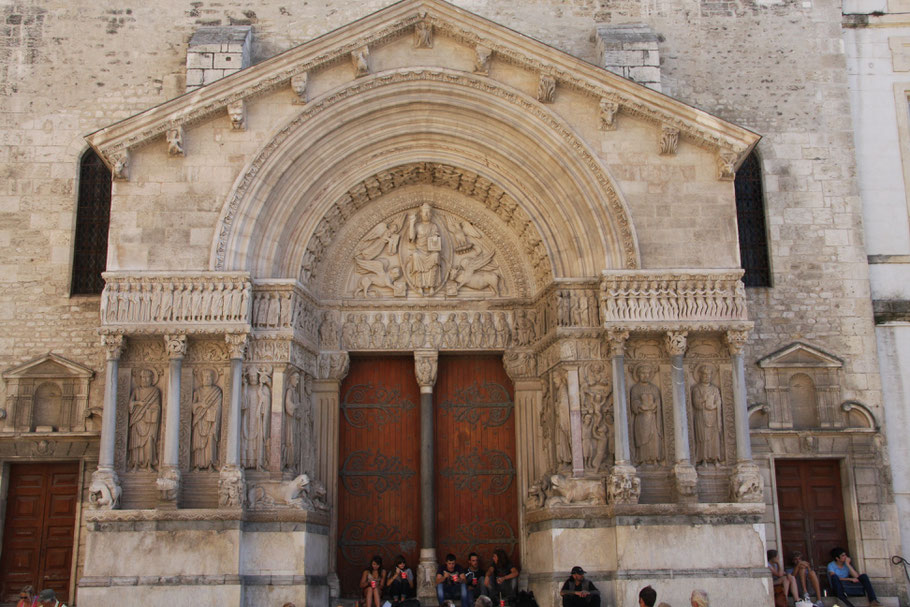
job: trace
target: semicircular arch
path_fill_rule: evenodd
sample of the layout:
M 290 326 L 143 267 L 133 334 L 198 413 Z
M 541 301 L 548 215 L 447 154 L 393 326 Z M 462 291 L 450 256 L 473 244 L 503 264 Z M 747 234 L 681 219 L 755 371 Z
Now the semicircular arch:
M 471 74 L 435 68 L 388 71 L 349 83 L 309 103 L 299 115 L 277 130 L 239 176 L 223 209 L 212 250 L 211 266 L 216 270 L 247 270 L 262 278 L 306 277 L 302 269 L 308 249 L 325 248 L 323 240 L 333 238 L 332 221 L 342 221 L 361 204 L 372 199 L 368 184 L 376 182 L 377 192 L 396 183 L 380 183 L 398 167 L 425 163 L 458 174 L 458 181 L 445 184 L 484 201 L 487 206 L 505 205 L 513 214 L 503 219 L 520 235 L 530 260 L 540 247 L 551 277 L 590 277 L 605 269 L 630 269 L 640 266 L 637 242 L 628 209 L 604 167 L 580 137 L 551 110 L 519 91 Z

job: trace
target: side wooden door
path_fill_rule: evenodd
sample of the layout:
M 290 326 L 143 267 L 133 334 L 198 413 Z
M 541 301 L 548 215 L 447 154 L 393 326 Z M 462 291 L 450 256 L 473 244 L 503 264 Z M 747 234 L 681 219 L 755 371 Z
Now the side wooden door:
M 340 435 L 338 503 L 338 568 L 342 597 L 358 596 L 360 575 L 374 554 L 382 556 L 384 569 L 392 569 L 395 555 L 403 554 L 414 571 L 419 558 L 420 528 L 420 397 L 415 375 L 413 357 L 374 357 L 352 358 L 349 372 L 340 389 Z
M 76 507 L 78 496 L 79 462 L 47 464 L 14 464 L 10 466 L 9 486 L 4 527 L 2 554 L 0 558 L 0 600 L 15 603 L 20 589 L 26 585 L 32 585 L 38 590 L 50 588 L 55 590 L 59 599 L 68 602 L 74 537 Z
M 775 464 L 779 515 L 782 544 L 781 557 L 786 563 L 793 551 L 799 550 L 813 565 L 824 585 L 825 569 L 830 559 L 829 551 L 836 546 L 848 549 L 839 460 L 776 460 Z
M 439 562 L 450 552 L 456 555 L 459 563 L 465 566 L 469 552 L 477 552 L 485 568 L 490 564 L 493 551 L 498 548 L 504 549 L 514 564 L 519 567 L 518 491 L 516 481 L 514 389 L 498 355 L 440 356 L 435 388 L 436 508 L 436 543 Z

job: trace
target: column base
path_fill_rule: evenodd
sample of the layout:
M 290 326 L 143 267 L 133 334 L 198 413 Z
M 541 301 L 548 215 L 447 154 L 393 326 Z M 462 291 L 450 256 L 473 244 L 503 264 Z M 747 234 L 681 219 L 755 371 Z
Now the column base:
M 610 504 L 637 504 L 641 493 L 640 480 L 637 474 L 635 467 L 627 463 L 615 464 L 612 469 L 607 482 L 607 486 L 608 500 Z
M 336 602 L 340 595 L 340 580 L 336 572 L 330 572 L 327 577 L 327 582 L 330 604 Z
M 683 461 L 675 463 L 672 473 L 674 498 L 677 503 L 693 503 L 698 501 L 697 482 L 697 470 L 687 461 Z
M 159 475 L 156 481 L 156 488 L 159 494 L 157 509 L 176 509 L 178 506 L 178 501 L 181 485 L 181 472 L 176 466 L 162 466 L 159 471 Z
M 731 500 L 735 502 L 744 503 L 758 503 L 764 501 L 763 488 L 763 480 L 757 465 L 750 461 L 740 461 L 735 467 L 731 476 Z
M 110 468 L 99 468 L 92 473 L 92 480 L 89 489 L 89 501 L 92 507 L 96 509 L 103 509 L 107 510 L 118 509 L 120 505 L 121 488 L 118 476 L 114 470 Z
M 417 595 L 423 604 L 430 604 L 437 600 L 435 578 L 436 571 L 438 567 L 436 560 L 436 549 L 432 548 L 422 548 L 420 552 L 420 560 L 417 569 Z
M 219 487 L 219 507 L 232 509 L 241 508 L 245 505 L 245 499 L 246 493 L 245 484 L 244 471 L 241 467 L 233 465 L 224 465 L 220 472 L 218 485 Z

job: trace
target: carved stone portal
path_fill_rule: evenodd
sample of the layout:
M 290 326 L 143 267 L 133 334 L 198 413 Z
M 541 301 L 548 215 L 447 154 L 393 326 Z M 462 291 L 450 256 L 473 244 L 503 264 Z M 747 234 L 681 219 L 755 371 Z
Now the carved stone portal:
M 423 296 L 433 296 L 444 289 L 445 295 L 478 294 L 500 295 L 504 282 L 493 243 L 469 221 L 447 214 L 443 214 L 425 202 L 419 209 L 404 212 L 380 222 L 363 238 L 354 251 L 354 271 L 348 283 L 347 293 L 357 298 Z

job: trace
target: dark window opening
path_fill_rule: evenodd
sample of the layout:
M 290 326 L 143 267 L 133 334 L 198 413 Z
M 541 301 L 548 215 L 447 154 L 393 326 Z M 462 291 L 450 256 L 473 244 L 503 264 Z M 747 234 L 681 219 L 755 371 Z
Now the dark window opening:
M 99 294 L 103 291 L 104 284 L 101 274 L 106 269 L 107 248 L 111 201 L 111 172 L 96 153 L 90 149 L 84 154 L 80 164 L 79 184 L 71 291 L 72 295 Z
M 771 278 L 762 183 L 760 165 L 756 154 L 752 151 L 735 175 L 735 192 L 737 211 L 737 218 L 741 264 L 745 272 L 742 280 L 746 287 L 771 287 Z

